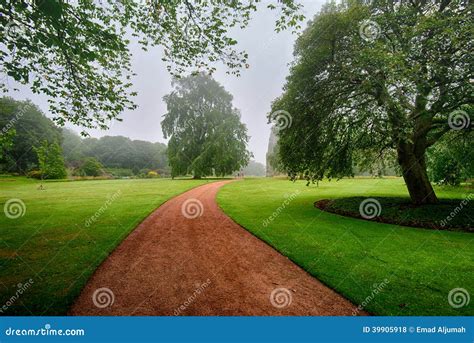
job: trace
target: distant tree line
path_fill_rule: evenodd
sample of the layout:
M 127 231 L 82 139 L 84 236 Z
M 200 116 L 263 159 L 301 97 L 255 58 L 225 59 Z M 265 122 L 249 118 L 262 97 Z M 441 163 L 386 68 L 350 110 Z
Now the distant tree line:
M 24 174 L 39 167 L 39 163 L 36 148 L 40 148 L 44 142 L 51 144 L 55 143 L 60 144 L 62 141 L 61 129 L 55 126 L 53 122 L 45 116 L 36 105 L 29 101 L 16 101 L 11 98 L 4 97 L 0 99 L 0 133 L 3 139 L 0 148 L 1 154 L 0 167 L 3 172 L 7 172 Z
M 263 164 L 253 160 L 250 160 L 248 165 L 247 166 L 243 168 L 242 172 L 244 176 L 253 176 L 260 177 L 265 176 L 266 172 L 265 167 Z
M 132 140 L 126 137 L 120 136 L 107 136 L 99 138 L 82 138 L 74 132 L 64 128 L 62 147 L 66 164 L 71 168 L 76 170 L 80 173 L 91 174 L 86 171 L 98 170 L 92 166 L 98 162 L 110 173 L 116 176 L 129 176 L 138 175 L 143 176 L 151 171 L 155 171 L 160 175 L 169 175 L 168 161 L 166 153 L 166 144 L 160 143 L 152 143 L 147 141 L 137 140 Z M 86 169 L 82 168 L 86 161 Z
M 102 175 L 117 176 L 146 176 L 151 177 L 169 175 L 168 163 L 165 144 L 130 139 L 122 136 L 106 136 L 99 139 L 93 138 L 82 138 L 71 130 L 58 128 L 50 119 L 46 117 L 36 105 L 29 101 L 17 101 L 11 98 L 5 97 L 0 99 L 0 172 L 7 173 L 15 173 L 40 178 L 66 178 L 66 167 L 71 174 L 77 176 L 98 176 Z
M 254 161 L 248 161 L 251 155 L 245 148 L 247 139 L 245 126 L 240 123 L 240 117 L 230 103 L 231 96 L 213 80 L 205 77 L 201 79 L 187 79 L 196 81 L 196 85 L 202 86 L 201 81 L 206 80 L 215 87 L 214 94 L 220 93 L 221 99 L 226 97 L 222 111 L 217 110 L 216 103 L 200 108 L 198 112 L 186 111 L 177 111 L 176 116 L 191 115 L 185 121 L 184 128 L 173 131 L 171 142 L 173 150 L 169 151 L 166 144 L 131 139 L 123 136 L 106 136 L 99 138 L 84 138 L 69 129 L 57 127 L 36 105 L 29 101 L 18 101 L 8 97 L 0 98 L 0 172 L 21 174 L 40 179 L 60 179 L 68 176 L 79 177 L 159 177 L 172 175 L 168 156 L 173 157 L 174 176 L 183 175 L 203 176 L 214 175 L 229 175 L 238 170 L 249 176 L 264 176 L 264 166 Z M 179 151 L 190 152 L 184 158 L 180 158 Z

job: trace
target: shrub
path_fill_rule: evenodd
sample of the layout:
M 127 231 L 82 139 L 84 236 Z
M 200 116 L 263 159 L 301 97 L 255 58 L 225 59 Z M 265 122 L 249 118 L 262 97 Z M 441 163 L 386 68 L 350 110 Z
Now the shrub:
M 147 178 L 155 178 L 159 177 L 159 174 L 157 172 L 153 171 L 149 171 L 147 174 Z
M 451 185 L 455 186 L 468 179 L 474 175 L 474 149 L 471 148 L 474 143 L 474 134 L 470 133 L 461 135 L 456 132 L 450 132 L 435 145 L 429 149 L 427 155 L 428 173 L 431 181 L 438 184 Z
M 109 173 L 115 177 L 130 177 L 134 175 L 133 171 L 131 169 L 123 168 L 108 168 L 107 167 L 106 172 Z
M 79 169 L 79 171 L 80 175 L 85 176 L 98 176 L 103 174 L 103 167 L 101 163 L 96 159 L 92 157 L 90 157 L 85 159 L 82 165 Z
M 27 177 L 37 179 L 42 179 L 42 172 L 39 170 L 34 170 L 30 171 L 27 175 Z

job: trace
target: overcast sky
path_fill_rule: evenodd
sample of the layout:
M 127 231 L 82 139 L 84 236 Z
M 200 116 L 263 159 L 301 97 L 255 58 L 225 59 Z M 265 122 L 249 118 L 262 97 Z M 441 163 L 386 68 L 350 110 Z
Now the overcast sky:
M 274 31 L 277 12 L 264 9 L 255 13 L 249 26 L 244 30 L 235 31 L 234 37 L 239 42 L 238 50 L 246 50 L 249 54 L 249 62 L 250 68 L 242 71 L 242 76 L 238 77 L 226 74 L 222 66 L 218 69 L 214 76 L 234 97 L 234 106 L 241 110 L 242 120 L 247 126 L 250 137 L 249 150 L 254 154 L 255 160 L 264 164 L 270 130 L 270 126 L 267 122 L 266 116 L 270 110 L 270 105 L 273 99 L 280 95 L 288 72 L 288 65 L 292 60 L 293 47 L 296 36 L 288 32 L 277 33 Z M 171 79 L 161 59 L 161 51 L 158 47 L 145 52 L 135 45 L 131 47 L 133 68 L 137 75 L 133 82 L 138 94 L 135 100 L 139 107 L 133 111 L 128 111 L 122 114 L 123 122 L 113 122 L 108 131 L 92 130 L 88 131 L 92 137 L 99 137 L 107 135 L 122 135 L 135 139 L 146 140 L 154 142 L 166 142 L 162 135 L 160 124 L 161 118 L 166 111 L 166 106 L 162 100 L 163 96 L 171 91 Z M 20 87 L 20 91 L 7 94 L 17 99 L 30 99 L 35 103 L 48 115 L 47 97 L 40 95 L 32 94 L 27 87 Z M 300 2 L 304 5 L 303 11 L 307 20 L 311 19 L 319 10 L 325 0 L 305 0 Z M 78 128 L 70 127 L 77 132 L 81 132 Z

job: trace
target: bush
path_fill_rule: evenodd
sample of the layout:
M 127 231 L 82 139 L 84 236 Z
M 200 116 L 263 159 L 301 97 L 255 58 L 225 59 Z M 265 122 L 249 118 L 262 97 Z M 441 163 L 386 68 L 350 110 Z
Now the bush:
M 37 179 L 42 179 L 42 172 L 39 170 L 34 170 L 30 171 L 27 175 L 27 177 Z
M 79 169 L 79 174 L 82 176 L 93 176 L 95 177 L 103 174 L 103 167 L 101 163 L 93 157 L 90 157 L 85 159 L 82 165 Z
M 115 177 L 130 177 L 134 175 L 133 171 L 131 169 L 123 168 L 108 168 L 107 167 L 106 172 L 114 176 Z
M 442 185 L 448 185 L 455 186 L 460 184 L 464 179 L 462 172 L 462 167 L 457 160 L 453 159 L 449 154 L 444 154 L 437 157 L 432 163 L 429 170 L 429 175 L 431 180 L 436 183 Z
M 455 186 L 468 179 L 474 175 L 474 149 L 472 149 L 474 142 L 474 134 L 470 133 L 465 135 L 461 135 L 456 132 L 449 132 L 445 137 L 432 147 L 428 151 L 427 157 L 428 173 L 431 181 L 439 184 Z
M 149 171 L 147 174 L 147 178 L 155 178 L 159 177 L 159 174 L 157 172 L 153 171 Z
M 159 175 L 161 177 L 169 177 L 171 175 L 170 170 L 169 168 L 165 168 L 163 169 L 156 169 L 156 171 Z

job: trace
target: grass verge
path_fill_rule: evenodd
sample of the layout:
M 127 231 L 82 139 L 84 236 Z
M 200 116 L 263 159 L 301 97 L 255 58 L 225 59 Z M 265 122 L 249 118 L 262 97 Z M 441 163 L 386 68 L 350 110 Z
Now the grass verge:
M 474 236 L 470 233 L 417 229 L 345 217 L 321 211 L 313 206 L 316 200 L 355 197 L 407 197 L 407 192 L 402 179 L 345 179 L 340 181 L 323 182 L 318 186 L 306 186 L 304 181 L 293 183 L 285 180 L 267 179 L 252 179 L 225 185 L 218 195 L 219 206 L 238 223 L 285 255 L 313 275 L 358 305 L 363 303 L 367 311 L 379 315 L 474 315 L 474 301 L 458 308 L 452 292 L 461 287 L 473 297 L 474 293 L 474 277 L 471 269 L 474 264 Z M 435 189 L 440 199 L 465 199 L 472 190 L 465 188 L 443 187 Z M 473 213 L 469 212 L 470 219 L 474 217 Z
M 44 191 L 40 189 L 38 181 L 16 177 L 0 177 L 0 204 L 2 211 L 10 200 L 10 217 L 20 215 L 16 218 L 8 218 L 4 212 L 0 216 L 0 315 L 64 315 L 90 276 L 99 265 L 110 253 L 144 218 L 165 201 L 193 187 L 209 182 L 209 180 L 176 180 L 164 179 L 55 182 L 43 182 Z

